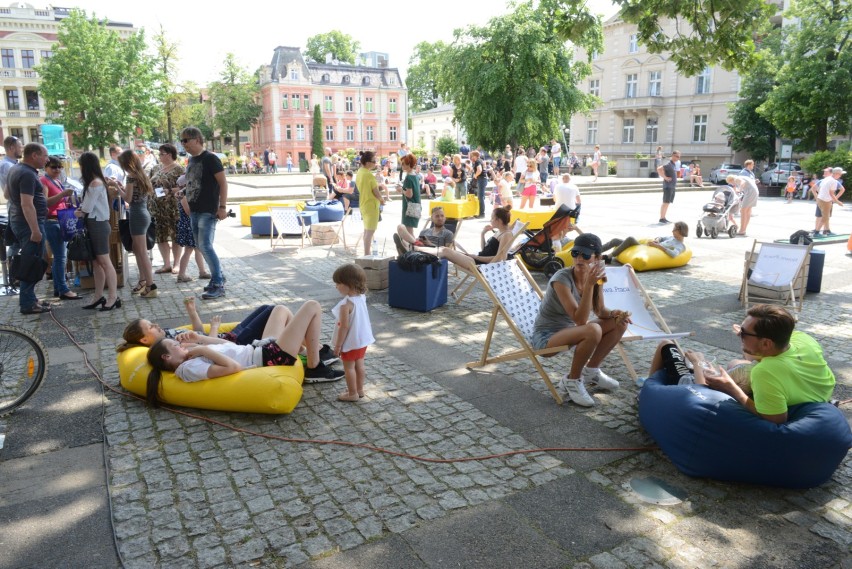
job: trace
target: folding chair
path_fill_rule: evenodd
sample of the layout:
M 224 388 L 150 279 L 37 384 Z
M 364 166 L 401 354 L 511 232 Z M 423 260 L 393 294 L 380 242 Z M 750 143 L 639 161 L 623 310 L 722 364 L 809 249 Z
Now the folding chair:
M 807 246 L 787 244 L 765 243 L 755 240 L 752 249 L 745 262 L 741 292 L 742 305 L 747 309 L 753 304 L 775 304 L 792 307 L 797 313 L 801 311 L 804 299 L 812 244 Z M 756 252 L 758 242 L 761 248 Z
M 574 346 L 560 346 L 536 350 L 530 344 L 536 319 L 543 296 L 542 291 L 518 258 L 514 260 L 480 265 L 473 278 L 480 283 L 494 304 L 481 359 L 466 364 L 466 368 L 482 367 L 488 364 L 521 359 L 526 357 L 530 359 L 557 403 L 561 405 L 563 401 L 537 357 L 569 350 Z M 520 345 L 520 349 L 489 358 L 489 352 L 498 317 L 502 315 Z
M 270 206 L 269 211 L 272 225 L 270 237 L 270 243 L 272 251 L 280 240 L 283 246 L 283 239 L 285 235 L 301 235 L 301 248 L 304 248 L 305 237 L 311 238 L 307 227 L 300 216 L 297 208 L 293 207 Z
M 470 281 L 464 290 L 456 299 L 456 304 L 459 304 L 475 286 L 477 282 L 476 275 L 470 272 L 466 267 L 456 266 L 457 271 L 459 270 L 466 274 L 450 293 L 455 297 L 458 290 L 463 286 Z M 519 236 L 523 234 L 529 224 L 520 221 L 516 221 L 512 227 L 512 232 L 513 244 L 510 248 L 509 254 L 514 254 L 518 248 L 514 246 L 514 242 Z M 463 252 L 467 252 L 457 243 L 456 248 Z
M 617 346 L 619 353 L 633 380 L 637 379 L 637 374 L 622 344 L 629 341 L 675 339 L 690 336 L 693 332 L 679 333 L 672 333 L 667 324 L 633 270 L 630 266 L 606 267 L 607 282 L 602 287 L 604 294 L 604 304 L 609 309 L 616 309 L 630 312 L 632 322 Z
M 352 207 L 350 204 L 346 209 L 337 231 L 335 238 L 330 245 L 326 256 L 330 256 L 332 249 L 337 242 L 342 242 L 345 252 L 349 253 L 350 248 L 347 244 L 346 239 L 346 227 L 348 219 L 352 219 L 352 224 L 356 221 L 362 222 L 362 218 L 358 207 Z M 352 248 L 352 253 L 357 255 L 357 249 L 363 237 L 363 228 L 359 231 L 358 236 Z

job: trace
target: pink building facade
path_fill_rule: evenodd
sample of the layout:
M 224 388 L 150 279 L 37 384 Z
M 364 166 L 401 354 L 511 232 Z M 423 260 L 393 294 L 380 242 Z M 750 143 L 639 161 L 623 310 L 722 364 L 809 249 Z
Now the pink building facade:
M 335 152 L 347 149 L 372 150 L 383 156 L 399 149 L 401 143 L 407 142 L 407 93 L 397 69 L 386 67 L 386 58 L 379 58 L 377 66 L 306 62 L 298 48 L 278 47 L 274 52 L 272 63 L 264 68 L 261 78 L 262 116 L 251 132 L 251 148 L 259 153 L 268 146 L 279 156 L 279 164 L 285 164 L 288 152 L 296 166 L 300 159 L 311 160 L 314 105 L 321 105 L 323 146 Z

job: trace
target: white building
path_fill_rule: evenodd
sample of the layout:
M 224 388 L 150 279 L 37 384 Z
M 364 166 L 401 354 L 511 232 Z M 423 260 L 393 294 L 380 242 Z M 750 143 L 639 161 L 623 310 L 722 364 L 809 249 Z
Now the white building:
M 604 52 L 593 57 L 593 71 L 581 88 L 601 98 L 601 104 L 587 116 L 577 114 L 572 117 L 569 148 L 581 157 L 593 154 L 595 144 L 600 144 L 602 154 L 612 161 L 636 158 L 638 154 L 653 156 L 659 144 L 666 155 L 674 149 L 680 150 L 684 161 L 699 160 L 707 171 L 717 163 L 745 159 L 743 155 L 736 155 L 729 145 L 724 124 L 728 121 L 729 105 L 737 100 L 740 84 L 739 74 L 713 67 L 692 78 L 680 74 L 667 54 L 651 54 L 639 43 L 636 25 L 623 22 L 617 14 L 604 23 Z M 674 23 L 670 21 L 663 25 L 665 33 L 674 32 Z M 585 59 L 586 53 L 579 49 L 574 56 Z
M 429 154 L 437 154 L 437 139 L 444 137 L 452 138 L 459 144 L 466 139 L 466 134 L 462 127 L 454 123 L 453 119 L 454 113 L 454 104 L 442 104 L 435 108 L 410 115 L 411 127 L 408 133 L 409 145 L 413 148 L 425 148 Z
M 47 121 L 44 101 L 39 94 L 39 77 L 35 67 L 51 56 L 61 21 L 70 14 L 71 9 L 54 7 L 38 9 L 29 4 L 17 2 L 5 7 L 0 7 L 0 92 L 0 140 L 10 135 L 19 138 L 24 144 L 40 141 L 39 126 Z M 126 38 L 137 31 L 129 23 L 108 22 L 106 26 L 117 32 L 120 38 Z

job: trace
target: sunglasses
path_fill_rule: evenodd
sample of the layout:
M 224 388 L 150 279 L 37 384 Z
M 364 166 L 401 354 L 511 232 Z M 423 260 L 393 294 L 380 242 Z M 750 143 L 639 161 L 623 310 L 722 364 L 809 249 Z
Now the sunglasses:
M 584 253 L 581 252 L 577 250 L 572 250 L 571 253 L 572 258 L 577 258 L 581 256 L 585 260 L 589 260 L 592 258 L 592 254 Z
M 180 140 L 183 145 L 185 145 L 192 140 L 196 140 L 195 139 L 185 138 Z
M 749 336 L 757 338 L 763 337 L 754 333 L 748 332 L 741 327 L 743 326 L 736 324 L 732 325 L 733 332 L 739 337 L 742 338 L 746 336 Z

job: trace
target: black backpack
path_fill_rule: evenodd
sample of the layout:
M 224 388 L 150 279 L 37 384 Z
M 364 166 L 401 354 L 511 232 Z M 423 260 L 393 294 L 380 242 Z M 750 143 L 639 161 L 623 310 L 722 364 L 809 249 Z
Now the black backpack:
M 790 235 L 789 241 L 791 244 L 807 246 L 814 242 L 812 238 L 807 230 L 799 230 Z
M 405 253 L 397 257 L 397 265 L 403 270 L 409 272 L 418 272 L 420 267 L 428 266 L 432 265 L 432 272 L 433 278 L 438 278 L 440 274 L 441 262 L 439 258 L 432 254 L 420 251 L 412 250 Z

